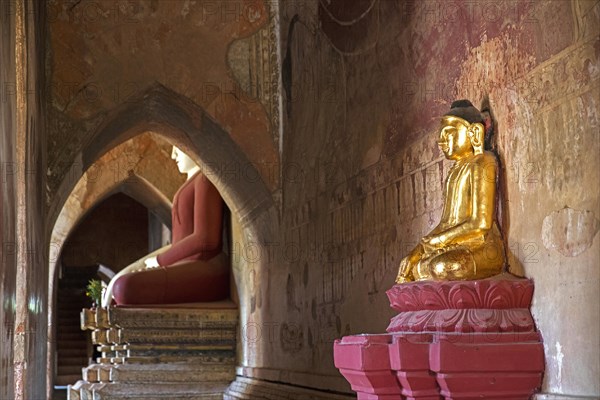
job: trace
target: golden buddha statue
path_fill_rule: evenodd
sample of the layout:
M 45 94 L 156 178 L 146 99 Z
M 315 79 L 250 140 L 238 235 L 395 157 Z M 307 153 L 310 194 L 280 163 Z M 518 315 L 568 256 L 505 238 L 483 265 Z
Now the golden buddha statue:
M 484 150 L 484 121 L 480 112 L 467 100 L 460 100 L 452 103 L 451 110 L 442 117 L 438 144 L 447 159 L 454 160 L 455 164 L 451 168 L 445 183 L 445 201 L 440 223 L 400 262 L 396 283 L 426 280 L 469 280 L 486 278 L 502 273 L 506 263 L 506 257 L 503 239 L 495 218 L 496 200 L 496 187 L 498 163 L 495 154 Z

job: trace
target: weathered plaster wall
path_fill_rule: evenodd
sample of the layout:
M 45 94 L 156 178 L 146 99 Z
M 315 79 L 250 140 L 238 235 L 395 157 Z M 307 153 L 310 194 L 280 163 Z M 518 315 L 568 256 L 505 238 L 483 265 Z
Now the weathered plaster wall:
M 600 4 L 593 1 L 480 2 L 427 0 L 416 2 L 373 0 L 350 2 L 342 0 L 313 1 L 281 3 L 282 83 L 285 96 L 282 163 L 283 209 L 280 242 L 261 246 L 260 257 L 274 257 L 273 267 L 256 277 L 251 312 L 243 322 L 247 356 L 243 375 L 336 391 L 349 391 L 332 364 L 332 340 L 348 333 L 383 332 L 391 315 L 385 292 L 393 283 L 399 261 L 437 222 L 442 204 L 441 187 L 449 166 L 435 145 L 439 117 L 456 98 L 469 98 L 478 106 L 488 102 L 497 121 L 498 144 L 507 176 L 503 211 L 511 252 L 511 271 L 534 279 L 536 286 L 533 314 L 545 340 L 547 369 L 542 391 L 569 396 L 600 396 L 599 273 L 598 221 L 600 217 L 599 170 Z
M 270 188 L 275 190 L 279 160 L 277 148 L 277 120 L 273 114 L 277 102 L 273 90 L 268 58 L 263 59 L 262 54 L 251 61 L 256 46 L 262 51 L 261 43 L 269 43 L 269 10 L 264 2 L 244 0 L 227 2 L 211 1 L 157 1 L 145 0 L 82 2 L 66 0 L 48 0 L 47 5 L 50 36 L 49 69 L 49 128 L 49 193 L 52 197 L 75 158 L 92 140 L 97 128 L 107 122 L 120 110 L 145 100 L 142 95 L 159 84 L 195 103 L 219 123 L 259 170 Z M 230 58 L 228 50 L 233 41 L 249 37 L 245 51 L 238 51 Z M 251 77 L 255 83 L 242 88 L 235 76 Z M 240 65 L 247 65 L 246 71 L 240 72 Z

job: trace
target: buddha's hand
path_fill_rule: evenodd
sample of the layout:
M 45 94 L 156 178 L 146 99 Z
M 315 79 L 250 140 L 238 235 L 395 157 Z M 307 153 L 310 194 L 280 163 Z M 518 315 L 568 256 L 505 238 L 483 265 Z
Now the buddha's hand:
M 444 236 L 440 235 L 425 235 L 421 240 L 421 244 L 427 253 L 432 253 L 436 250 L 446 248 L 447 244 Z
M 146 267 L 144 268 L 149 269 L 156 268 L 160 266 L 157 260 L 157 257 L 150 257 L 145 260 L 144 261 Z
M 398 273 L 396 280 L 398 284 L 414 281 L 413 271 L 413 267 L 418 264 L 418 263 L 424 255 L 424 249 L 422 245 L 418 244 L 406 257 L 401 260 Z
M 399 274 L 398 275 L 395 281 L 396 284 L 401 284 L 411 282 L 414 280 L 410 277 L 403 276 Z
M 410 257 L 405 257 L 400 263 L 398 274 L 395 281 L 398 285 L 399 284 L 410 282 L 415 280 L 412 275 L 412 266 L 410 262 Z

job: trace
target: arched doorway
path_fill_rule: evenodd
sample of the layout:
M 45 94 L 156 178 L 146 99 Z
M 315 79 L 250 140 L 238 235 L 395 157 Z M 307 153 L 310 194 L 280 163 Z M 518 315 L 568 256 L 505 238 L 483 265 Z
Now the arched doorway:
M 113 149 L 126 141 L 139 135 L 151 132 L 184 150 L 200 165 L 202 171 L 216 186 L 230 210 L 242 243 L 249 238 L 252 242 L 266 243 L 272 241 L 278 221 L 278 214 L 271 194 L 257 169 L 231 139 L 225 130 L 216 123 L 199 107 L 184 97 L 170 91 L 160 85 L 156 85 L 135 101 L 120 108 L 102 125 L 97 129 L 92 139 L 77 155 L 66 178 L 62 182 L 49 212 L 50 226 L 54 226 L 52 238 L 67 234 L 76 221 L 78 214 L 67 211 L 70 196 L 82 177 L 93 172 L 94 163 Z M 239 293 L 241 319 L 247 313 L 246 294 Z M 240 275 L 245 273 L 243 268 L 233 268 L 235 281 L 248 280 Z M 49 322 L 49 361 L 53 358 L 51 348 L 53 325 Z M 50 296 L 54 296 L 53 279 L 55 267 L 51 265 Z M 257 260 L 254 264 L 253 275 L 257 271 L 265 260 Z M 51 253 L 61 248 L 59 240 L 58 245 L 51 243 Z M 52 301 L 49 301 L 49 321 L 52 321 Z M 49 365 L 49 375 L 53 367 Z M 106 193 L 113 189 L 105 188 Z
M 53 378 L 55 390 L 77 381 L 81 375 L 81 369 L 89 364 L 94 352 L 89 333 L 80 329 L 79 313 L 82 308 L 89 308 L 92 302 L 86 295 L 86 287 L 90 280 L 104 280 L 109 279 L 106 272 L 113 274 L 148 252 L 151 229 L 150 221 L 152 213 L 148 208 L 120 190 L 101 200 L 92 207 L 72 230 L 63 246 L 56 264 L 55 281 L 54 311 L 55 331 L 54 364 L 57 370 Z

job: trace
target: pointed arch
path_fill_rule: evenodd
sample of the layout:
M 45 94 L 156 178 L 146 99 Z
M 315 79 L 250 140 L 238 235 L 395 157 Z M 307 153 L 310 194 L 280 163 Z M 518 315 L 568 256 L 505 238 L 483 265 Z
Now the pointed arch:
M 49 211 L 50 226 L 54 226 L 54 221 L 73 188 L 75 179 L 83 175 L 97 159 L 114 147 L 135 136 L 145 132 L 154 132 L 166 138 L 173 144 L 185 150 L 201 167 L 203 172 L 215 185 L 233 213 L 244 227 L 274 205 L 273 198 L 258 169 L 250 161 L 225 130 L 218 124 L 200 107 L 187 98 L 176 93 L 159 84 L 155 84 L 139 97 L 120 106 L 96 129 L 91 139 L 76 156 L 70 170 L 61 183 Z M 262 173 L 279 174 L 278 166 L 261 166 Z
M 227 204 L 241 231 L 242 241 L 255 244 L 276 242 L 280 214 L 271 192 L 264 180 L 266 175 L 269 182 L 277 182 L 279 175 L 279 165 L 255 167 L 222 126 L 217 123 L 199 106 L 187 98 L 157 83 L 137 98 L 114 109 L 93 133 L 90 139 L 71 160 L 71 167 L 60 184 L 49 207 L 47 226 L 51 229 L 56 230 L 62 210 L 68 208 L 66 204 L 77 183 L 90 169 L 98 159 L 115 147 L 138 135 L 149 132 L 156 134 L 182 149 L 200 166 L 202 171 L 213 183 Z M 259 275 L 264 270 L 268 277 L 268 258 L 264 257 L 250 262 L 241 257 L 241 264 L 252 263 L 252 268 L 247 270 L 243 267 L 233 271 L 238 293 L 241 320 L 247 320 L 249 314 L 255 311 L 249 298 L 255 295 L 261 298 L 263 289 L 261 284 L 251 286 L 237 284 L 250 281 L 250 276 Z M 54 353 L 52 346 L 54 334 L 52 323 L 55 265 L 54 261 L 49 283 L 49 294 L 48 377 L 52 379 L 53 367 L 50 363 Z M 132 190 L 129 186 L 116 186 L 112 190 Z M 269 308 L 268 301 L 259 302 L 265 310 Z M 269 278 L 264 289 L 268 291 Z M 249 351 L 244 347 L 243 352 Z

